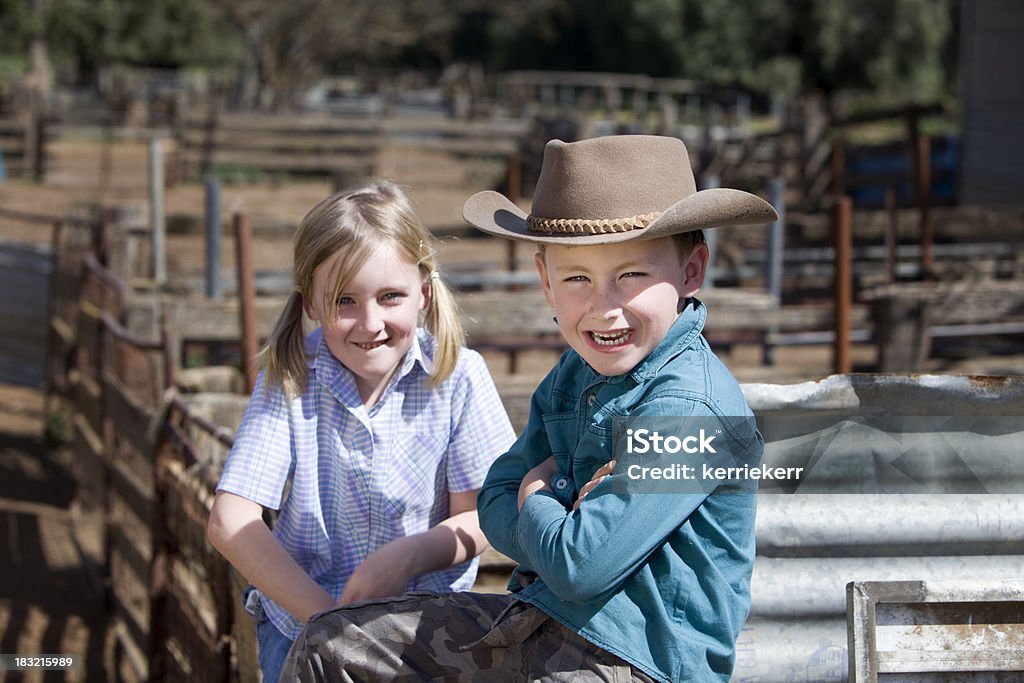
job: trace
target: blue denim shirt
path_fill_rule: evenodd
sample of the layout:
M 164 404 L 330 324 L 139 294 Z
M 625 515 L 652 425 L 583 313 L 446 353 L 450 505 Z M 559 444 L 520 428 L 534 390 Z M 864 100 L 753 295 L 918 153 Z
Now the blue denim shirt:
M 513 446 L 491 468 L 477 499 L 482 529 L 494 547 L 520 564 L 509 587 L 523 600 L 533 604 L 590 641 L 662 681 L 728 681 L 734 665 L 735 642 L 749 612 L 756 495 L 723 491 L 650 493 L 622 490 L 624 472 L 620 467 L 587 495 L 578 511 L 570 510 L 573 496 L 612 455 L 611 425 L 614 418 L 704 416 L 723 419 L 752 416 L 735 379 L 710 349 L 700 333 L 707 315 L 704 305 L 692 298 L 665 338 L 652 353 L 628 373 L 613 377 L 600 376 L 570 349 L 533 394 L 528 425 Z M 552 490 L 535 493 L 517 510 L 518 489 L 524 474 L 553 454 L 566 478 L 557 478 Z M 751 419 L 744 419 L 750 430 L 729 441 L 744 462 L 757 466 L 764 444 Z M 538 577 L 530 583 L 522 577 Z

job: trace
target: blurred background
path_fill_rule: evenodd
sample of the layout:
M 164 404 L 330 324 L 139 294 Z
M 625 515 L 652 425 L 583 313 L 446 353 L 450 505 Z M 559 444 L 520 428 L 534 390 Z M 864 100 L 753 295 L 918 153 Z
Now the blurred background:
M 252 679 L 251 635 L 234 615 L 232 576 L 202 538 L 205 510 L 254 373 L 251 360 L 290 291 L 291 235 L 305 212 L 328 193 L 373 177 L 389 177 L 405 185 L 437 241 L 443 276 L 459 293 L 471 347 L 483 352 L 516 427 L 525 422 L 530 392 L 565 347 L 541 297 L 530 248 L 484 237 L 461 221 L 461 204 L 475 191 L 496 188 L 528 209 L 545 142 L 623 133 L 669 134 L 685 141 L 699 187 L 738 187 L 768 198 L 781 212 L 776 224 L 712 231 L 712 263 L 702 298 L 710 307 L 705 336 L 760 405 L 779 407 L 796 395 L 796 411 L 827 405 L 836 382 L 913 410 L 939 398 L 1018 405 L 1024 361 L 1024 127 L 1024 4 L 1016 0 L 523 0 L 515 3 L 472 0 L 0 0 L 0 473 L 0 503 L 12 560 L 0 574 L 0 652 L 77 652 L 84 658 L 71 680 Z M 845 681 L 847 656 L 838 601 L 809 620 L 765 606 L 744 647 L 745 674 L 758 680 Z M 762 564 L 765 580 L 809 596 L 836 588 L 799 583 L 825 575 L 814 564 L 798 581 L 790 567 Z M 500 589 L 508 561 L 491 556 L 484 579 Z M 826 398 L 810 399 L 787 385 L 817 387 Z M 998 552 L 1021 554 L 1001 538 Z

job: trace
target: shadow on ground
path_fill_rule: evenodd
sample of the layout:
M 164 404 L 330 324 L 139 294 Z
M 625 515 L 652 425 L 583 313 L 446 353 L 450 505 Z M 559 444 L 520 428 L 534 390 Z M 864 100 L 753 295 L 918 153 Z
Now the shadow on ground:
M 71 454 L 65 449 L 48 449 L 40 439 L 26 433 L 12 433 L 0 425 L 0 554 L 4 559 L 0 564 L 0 652 L 7 654 L 76 654 L 84 660 L 79 671 L 1 672 L 0 677 L 6 681 L 30 680 L 57 681 L 71 680 L 102 681 L 106 679 L 103 663 L 104 633 L 103 592 L 95 574 L 83 560 L 74 536 L 70 510 L 75 493 L 75 483 L 69 468 Z

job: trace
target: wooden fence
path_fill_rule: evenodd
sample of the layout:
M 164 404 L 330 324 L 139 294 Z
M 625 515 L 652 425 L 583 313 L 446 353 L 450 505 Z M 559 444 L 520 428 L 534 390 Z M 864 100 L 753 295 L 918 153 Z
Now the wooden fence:
M 54 258 L 51 329 L 60 331 L 49 348 L 47 403 L 52 414 L 70 414 L 70 435 L 76 449 L 75 470 L 78 487 L 73 518 L 87 558 L 107 585 L 107 623 L 113 648 L 113 675 L 117 680 L 236 681 L 232 630 L 235 623 L 227 562 L 206 544 L 205 529 L 217 473 L 202 464 L 217 443 L 226 449 L 231 440 L 172 392 L 174 362 L 169 337 L 142 339 L 124 327 L 127 286 L 107 271 L 94 251 L 78 252 L 71 231 L 64 231 Z
M 46 160 L 46 143 L 48 132 L 47 120 L 44 115 L 37 113 L 29 114 L 0 116 L 0 167 L 3 171 L 0 175 L 0 182 L 6 177 L 25 177 L 39 179 L 43 177 Z
M 293 115 L 215 112 L 211 115 L 187 117 L 178 128 L 179 178 L 194 178 L 221 171 L 315 176 L 333 178 L 338 186 L 347 185 L 358 179 L 383 174 L 401 175 L 404 183 L 417 179 L 438 185 L 437 165 L 431 162 L 431 158 L 450 156 L 465 160 L 486 160 L 504 165 L 517 154 L 529 123 L 525 120 L 460 121 L 442 118 L 374 118 L 352 119 L 314 115 Z M 397 174 L 388 165 L 387 150 L 400 156 L 403 173 Z M 455 177 L 451 182 L 461 182 L 465 178 Z

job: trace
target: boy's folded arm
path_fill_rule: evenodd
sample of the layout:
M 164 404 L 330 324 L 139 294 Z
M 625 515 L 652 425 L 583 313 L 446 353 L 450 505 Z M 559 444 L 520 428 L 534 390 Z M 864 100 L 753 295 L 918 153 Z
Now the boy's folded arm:
M 615 478 L 622 474 L 609 476 L 590 492 L 581 508 L 568 514 L 556 497 L 546 492 L 539 492 L 527 498 L 521 510 L 515 532 L 517 543 L 529 565 L 558 597 L 573 602 L 586 603 L 600 601 L 613 594 L 690 515 L 703 502 L 707 494 L 682 494 L 620 493 L 613 490 Z
M 537 464 L 548 456 L 545 451 L 537 463 L 531 455 L 531 444 L 537 449 L 543 444 L 536 439 L 531 439 L 527 430 L 509 451 L 498 458 L 491 467 L 477 498 L 477 511 L 481 530 L 494 548 L 520 564 L 528 564 L 528 560 L 519 547 L 515 531 L 519 514 L 518 500 L 520 485 L 524 476 Z
M 673 493 L 645 492 L 628 479 L 628 464 L 620 459 L 614 471 L 590 491 L 577 510 L 568 512 L 554 495 L 542 491 L 529 496 L 522 505 L 514 534 L 516 545 L 531 567 L 560 598 L 576 602 L 591 602 L 603 599 L 618 589 L 676 529 L 683 525 L 711 492 L 700 486 L 684 487 Z M 727 462 L 734 455 L 745 459 L 758 445 L 728 426 L 737 424 L 733 418 L 723 418 L 709 405 L 699 402 L 681 404 L 678 398 L 650 399 L 631 416 L 660 418 L 682 415 L 714 420 L 723 427 L 716 458 Z M 742 422 L 743 428 L 751 428 L 752 423 Z

